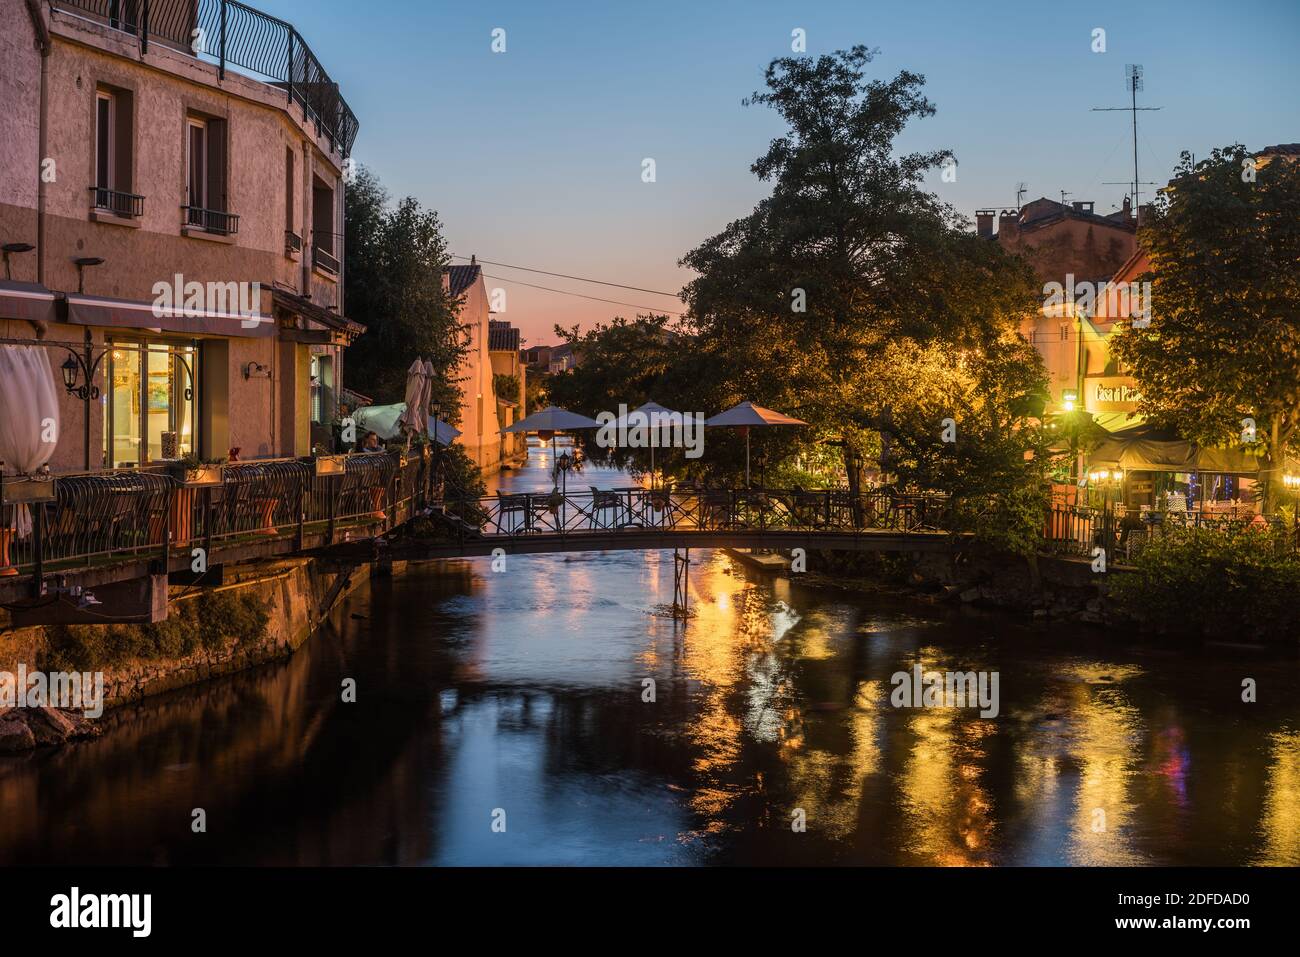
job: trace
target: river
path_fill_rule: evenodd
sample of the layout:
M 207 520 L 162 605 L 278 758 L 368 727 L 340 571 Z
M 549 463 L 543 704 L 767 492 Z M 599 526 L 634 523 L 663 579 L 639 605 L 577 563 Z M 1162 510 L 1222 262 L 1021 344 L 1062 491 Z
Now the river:
M 101 739 L 0 760 L 0 864 L 588 865 L 801 864 L 1001 865 L 1300 864 L 1300 671 L 1294 658 L 1228 647 L 1191 650 L 1079 626 L 1049 626 L 918 601 L 814 589 L 747 568 L 723 552 L 692 552 L 690 621 L 682 625 L 665 612 L 674 591 L 671 551 L 509 557 L 499 573 L 484 559 L 417 565 L 356 590 L 292 659 L 110 713 Z M 997 671 L 1000 714 L 984 719 L 975 708 L 894 708 L 891 677 L 920 663 L 926 671 Z M 533 449 L 527 466 L 499 477 L 502 489 L 548 488 L 549 449 Z M 628 478 L 590 468 L 571 482 L 609 487 Z M 1258 702 L 1242 702 L 1243 678 L 1257 682 Z M 356 702 L 342 701 L 345 679 L 356 681 Z M 202 809 L 207 831 L 194 832 L 195 809 Z

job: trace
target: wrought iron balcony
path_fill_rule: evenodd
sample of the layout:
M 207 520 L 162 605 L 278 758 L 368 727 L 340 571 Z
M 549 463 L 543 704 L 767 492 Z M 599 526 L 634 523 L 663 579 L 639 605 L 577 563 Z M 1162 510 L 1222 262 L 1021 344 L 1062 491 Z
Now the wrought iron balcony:
M 144 196 L 110 189 L 104 187 L 90 186 L 92 209 L 104 210 L 125 218 L 140 218 L 143 214 L 143 208 Z
M 160 42 L 168 47 L 217 65 L 222 79 L 229 64 L 237 67 L 284 90 L 288 102 L 300 105 L 305 119 L 313 122 L 341 154 L 349 156 L 358 130 L 358 121 L 317 58 L 292 25 L 234 0 L 50 0 L 51 5 L 139 38 L 141 53 L 147 53 L 149 42 Z
M 296 254 L 301 252 L 302 246 L 302 240 L 300 236 L 291 230 L 285 230 L 285 249 L 287 254 Z
M 181 206 L 183 216 L 182 224 L 186 226 L 195 227 L 220 235 L 234 235 L 238 233 L 239 218 L 237 214 L 191 206 Z

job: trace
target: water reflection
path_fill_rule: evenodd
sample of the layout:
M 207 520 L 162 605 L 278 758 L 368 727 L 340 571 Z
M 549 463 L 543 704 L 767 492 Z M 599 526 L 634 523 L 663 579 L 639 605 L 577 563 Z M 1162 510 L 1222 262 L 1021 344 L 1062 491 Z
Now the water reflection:
M 846 863 L 930 865 L 1210 863 L 1300 864 L 1300 702 L 1279 692 L 1252 706 L 1240 702 L 1241 654 L 1189 656 L 1118 643 L 1113 636 L 1022 629 L 1002 621 L 899 600 L 822 593 L 749 572 L 722 552 L 691 554 L 692 620 L 683 626 L 662 613 L 673 592 L 671 552 L 509 556 L 506 571 L 495 575 L 486 560 L 439 563 L 373 582 L 349 598 L 322 632 L 290 661 L 116 713 L 104 738 L 58 751 L 0 760 L 0 863 L 549 864 Z M 998 670 L 1001 715 L 986 721 L 973 709 L 894 709 L 890 676 L 918 665 L 936 671 Z M 1264 688 L 1289 689 L 1298 675 L 1295 661 L 1259 657 L 1246 672 Z M 504 488 L 543 487 L 550 450 L 536 450 L 528 467 L 498 479 Z M 626 477 L 589 469 L 581 484 L 626 485 Z M 340 701 L 343 678 L 357 680 L 357 703 Z M 207 811 L 208 834 L 193 834 L 191 812 Z M 497 811 L 505 812 L 505 834 L 490 827 Z M 801 811 L 807 832 L 790 827 Z

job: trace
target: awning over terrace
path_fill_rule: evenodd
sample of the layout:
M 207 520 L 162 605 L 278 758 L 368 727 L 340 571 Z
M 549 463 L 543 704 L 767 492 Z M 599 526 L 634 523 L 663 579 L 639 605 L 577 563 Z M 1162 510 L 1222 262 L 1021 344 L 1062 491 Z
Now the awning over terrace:
M 57 321 L 57 296 L 41 284 L 0 280 L 0 319 L 52 323 Z
M 273 337 L 276 333 L 275 323 L 269 315 L 242 315 L 238 312 L 191 309 L 180 306 L 155 307 L 153 303 L 72 293 L 66 294 L 66 322 L 89 326 L 106 326 L 180 333 L 188 335 L 209 335 L 229 337 Z
M 1260 458 L 1237 448 L 1220 449 L 1204 447 L 1183 438 L 1172 430 L 1160 428 L 1150 423 L 1143 424 L 1113 432 L 1095 448 L 1089 457 L 1090 465 L 1116 467 L 1126 471 L 1135 470 L 1182 472 L 1208 472 L 1249 475 L 1259 472 Z

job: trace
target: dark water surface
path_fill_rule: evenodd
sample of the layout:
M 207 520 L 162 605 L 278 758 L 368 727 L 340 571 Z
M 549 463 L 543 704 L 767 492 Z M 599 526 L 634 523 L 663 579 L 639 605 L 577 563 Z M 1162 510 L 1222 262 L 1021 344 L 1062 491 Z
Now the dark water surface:
M 118 712 L 100 740 L 0 761 L 0 864 L 74 863 L 415 864 L 629 864 L 788 863 L 950 864 L 1300 864 L 1300 671 L 1295 660 L 1229 648 L 1181 654 L 1114 634 L 1042 627 L 915 602 L 819 591 L 747 570 L 722 552 L 692 552 L 693 619 L 683 627 L 663 612 L 672 599 L 672 553 L 624 553 L 511 557 L 500 574 L 485 559 L 425 565 L 360 589 L 292 660 Z M 894 709 L 890 676 L 918 663 L 928 671 L 997 670 L 1001 714 L 986 721 L 973 709 Z M 502 477 L 502 487 L 536 488 L 545 483 L 547 452 L 534 450 L 528 468 Z M 578 481 L 606 487 L 628 483 L 626 476 L 590 471 Z M 1241 703 L 1241 681 L 1257 680 L 1259 703 Z M 207 812 L 207 834 L 190 831 L 194 808 Z M 357 681 L 357 703 L 340 701 L 344 678 Z M 806 833 L 790 829 L 796 808 L 807 817 Z M 655 679 L 655 702 L 642 701 L 646 678 Z M 503 810 L 506 832 L 491 829 Z

